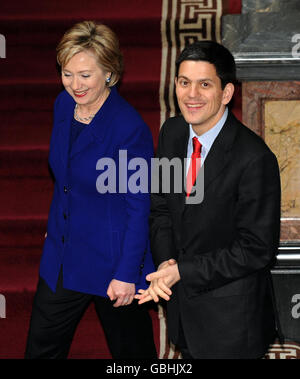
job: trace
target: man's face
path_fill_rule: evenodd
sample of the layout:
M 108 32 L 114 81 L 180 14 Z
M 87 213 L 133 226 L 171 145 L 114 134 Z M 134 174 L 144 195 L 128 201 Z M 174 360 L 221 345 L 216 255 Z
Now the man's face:
M 180 64 L 178 76 L 175 80 L 176 88 L 176 93 L 179 107 L 186 122 L 192 125 L 196 133 L 200 135 L 204 133 L 210 129 L 219 121 L 223 114 L 225 109 L 225 105 L 229 103 L 233 95 L 234 87 L 231 83 L 227 84 L 223 91 L 221 85 L 221 81 L 216 72 L 215 66 L 205 61 L 184 61 Z

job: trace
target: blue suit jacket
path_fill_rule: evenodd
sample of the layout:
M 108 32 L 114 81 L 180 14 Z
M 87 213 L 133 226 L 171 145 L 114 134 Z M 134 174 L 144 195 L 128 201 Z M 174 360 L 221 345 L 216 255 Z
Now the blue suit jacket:
M 54 292 L 61 266 L 63 266 L 63 279 L 64 287 L 73 290 L 107 297 L 106 291 L 111 279 L 115 279 L 136 284 L 136 290 L 147 287 L 145 280 L 147 273 L 155 271 L 149 247 L 148 232 L 148 217 L 150 209 L 150 193 L 118 193 L 118 177 L 116 182 L 117 189 L 116 193 L 100 194 L 96 187 L 97 178 L 108 169 L 96 170 L 98 160 L 105 157 L 115 160 L 117 176 L 119 171 L 119 150 L 126 150 L 128 162 L 132 157 L 140 157 L 146 160 L 150 169 L 150 160 L 153 155 L 153 145 L 152 136 L 149 129 L 137 112 L 118 93 L 116 88 L 112 88 L 109 97 L 91 122 L 75 141 L 69 154 L 70 129 L 72 122 L 75 102 L 65 90 L 57 97 L 54 110 L 54 123 L 50 145 L 49 162 L 55 178 L 54 192 L 49 214 L 47 232 L 40 267 L 40 274 Z M 128 179 L 133 171 L 128 171 Z

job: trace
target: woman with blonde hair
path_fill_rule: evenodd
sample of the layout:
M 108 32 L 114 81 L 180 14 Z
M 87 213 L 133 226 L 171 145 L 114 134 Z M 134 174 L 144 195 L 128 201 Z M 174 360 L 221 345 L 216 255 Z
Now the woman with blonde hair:
M 126 151 L 127 159 L 139 157 L 150 163 L 153 152 L 152 136 L 149 129 L 135 109 L 119 95 L 115 85 L 121 77 L 123 65 L 117 37 L 107 26 L 90 21 L 85 21 L 75 25 L 65 33 L 57 48 L 57 57 L 65 90 L 57 96 L 54 108 L 54 121 L 49 154 L 49 163 L 55 179 L 54 192 L 49 214 L 47 232 L 40 267 L 40 276 L 34 300 L 25 356 L 27 358 L 66 358 L 77 326 L 89 304 L 93 301 L 104 331 L 112 358 L 156 358 L 151 319 L 147 309 L 139 309 L 134 296 L 138 289 L 148 288 L 144 277 L 154 270 L 148 239 L 148 218 L 150 207 L 149 193 L 139 191 L 135 193 L 124 187 L 124 179 L 107 177 L 108 181 L 113 180 L 114 186 L 108 190 L 104 182 L 99 186 L 99 176 L 106 174 L 105 167 L 97 163 L 102 158 L 115 162 L 115 173 L 119 172 L 119 150 Z

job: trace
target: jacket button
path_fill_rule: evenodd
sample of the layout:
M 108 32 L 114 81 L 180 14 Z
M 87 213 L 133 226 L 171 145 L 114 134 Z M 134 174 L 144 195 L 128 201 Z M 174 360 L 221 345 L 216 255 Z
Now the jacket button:
M 64 236 L 62 236 L 62 242 L 64 245 L 65 240 Z
M 68 191 L 68 190 L 66 186 L 64 186 L 64 193 L 67 193 Z
M 63 216 L 64 220 L 68 219 L 67 218 L 67 215 L 64 211 Z
M 141 264 L 140 267 L 142 270 L 144 268 L 144 264 Z

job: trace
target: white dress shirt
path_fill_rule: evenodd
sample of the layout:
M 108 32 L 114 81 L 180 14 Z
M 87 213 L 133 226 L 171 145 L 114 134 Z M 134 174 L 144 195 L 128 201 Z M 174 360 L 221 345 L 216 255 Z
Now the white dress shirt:
M 228 108 L 226 107 L 223 115 L 216 125 L 205 133 L 200 136 L 197 135 L 194 131 L 191 124 L 189 126 L 189 138 L 187 152 L 187 169 L 190 164 L 190 159 L 193 152 L 193 144 L 192 140 L 195 136 L 202 145 L 201 154 L 201 166 L 202 166 L 210 150 L 213 143 L 220 132 L 222 128 L 226 121 L 228 114 Z M 186 174 L 186 176 L 188 172 L 188 168 Z

